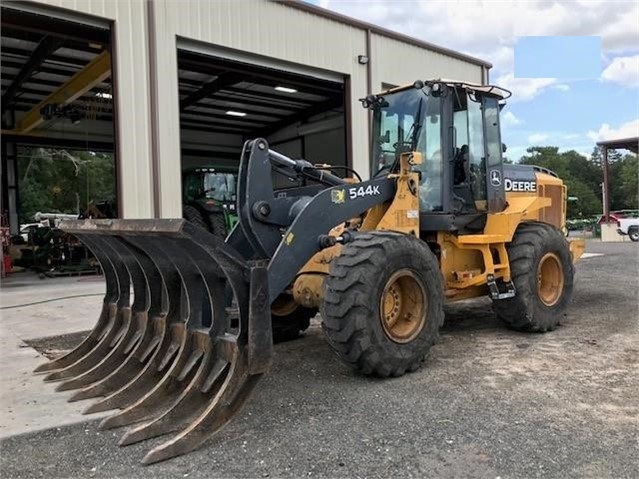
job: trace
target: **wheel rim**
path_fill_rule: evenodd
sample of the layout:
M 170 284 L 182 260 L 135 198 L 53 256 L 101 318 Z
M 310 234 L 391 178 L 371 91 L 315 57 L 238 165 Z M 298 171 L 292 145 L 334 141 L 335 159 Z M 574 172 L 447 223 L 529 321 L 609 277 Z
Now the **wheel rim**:
M 393 341 L 399 343 L 407 343 L 414 339 L 422 330 L 426 323 L 427 297 L 424 288 L 415 273 L 410 270 L 405 269 L 395 272 L 386 282 L 380 302 L 380 310 L 381 322 L 385 333 Z
M 563 292 L 564 282 L 563 266 L 560 259 L 556 253 L 547 253 L 541 259 L 538 266 L 537 277 L 537 286 L 538 296 L 543 303 L 547 306 L 554 306 L 559 300 Z
M 286 316 L 293 313 L 298 307 L 298 305 L 291 296 L 285 295 L 281 295 L 275 300 L 271 306 L 271 313 L 276 316 L 280 317 L 282 316 Z

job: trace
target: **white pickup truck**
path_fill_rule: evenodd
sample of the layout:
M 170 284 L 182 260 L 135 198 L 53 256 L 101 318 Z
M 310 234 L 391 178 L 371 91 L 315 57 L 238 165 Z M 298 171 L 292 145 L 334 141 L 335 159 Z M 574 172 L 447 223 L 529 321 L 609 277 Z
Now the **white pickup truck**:
M 628 235 L 631 241 L 635 242 L 639 241 L 639 218 L 621 218 L 617 220 L 617 232 L 622 235 Z

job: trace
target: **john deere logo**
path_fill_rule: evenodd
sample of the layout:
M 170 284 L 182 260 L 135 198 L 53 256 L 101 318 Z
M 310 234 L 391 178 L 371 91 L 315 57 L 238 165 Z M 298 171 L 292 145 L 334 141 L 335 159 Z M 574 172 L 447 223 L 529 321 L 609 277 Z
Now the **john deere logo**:
M 331 191 L 331 201 L 336 204 L 341 204 L 345 202 L 345 200 L 346 196 L 344 188 L 340 190 L 335 190 Z
M 490 173 L 490 182 L 492 186 L 497 187 L 501 185 L 501 175 L 499 171 L 497 170 L 491 170 Z

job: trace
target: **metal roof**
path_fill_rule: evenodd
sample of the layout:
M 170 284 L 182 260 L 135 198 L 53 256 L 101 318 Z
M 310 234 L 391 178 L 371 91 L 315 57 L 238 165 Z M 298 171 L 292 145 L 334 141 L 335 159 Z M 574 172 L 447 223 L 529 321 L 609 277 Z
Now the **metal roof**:
M 630 137 L 630 138 L 611 140 L 606 140 L 598 142 L 597 143 L 598 146 L 604 146 L 609 149 L 626 149 L 631 151 L 637 154 L 639 151 L 639 137 Z
M 46 98 L 107 48 L 110 40 L 109 31 L 12 9 L 2 8 L 2 28 L 0 46 L 2 110 L 14 110 L 16 123 L 30 110 Z M 110 79 L 97 85 L 74 102 L 73 106 L 83 113 L 83 120 L 113 121 L 112 103 L 109 98 L 97 96 L 111 91 Z M 44 124 L 41 129 L 51 128 L 53 124 L 66 120 L 58 118 Z
M 286 72 L 180 50 L 178 54 L 178 68 L 181 124 L 183 128 L 206 131 L 211 129 L 232 133 L 266 136 L 284 127 L 328 111 L 342 108 L 344 93 L 342 84 Z M 246 116 L 229 116 L 228 111 L 242 113 Z M 277 87 L 289 89 L 292 91 L 279 91 Z

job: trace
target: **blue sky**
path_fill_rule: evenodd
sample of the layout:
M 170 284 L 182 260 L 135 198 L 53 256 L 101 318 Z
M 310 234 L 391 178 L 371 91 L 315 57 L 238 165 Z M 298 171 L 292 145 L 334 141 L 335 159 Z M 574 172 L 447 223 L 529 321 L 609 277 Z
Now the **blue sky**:
M 525 1 L 437 0 L 410 1 L 406 0 L 315 0 L 309 2 L 340 13 L 484 59 L 492 63 L 491 81 L 514 92 L 502 114 L 503 138 L 508 147 L 508 157 L 517 160 L 529 146 L 558 146 L 562 150 L 574 149 L 589 156 L 597 140 L 639 136 L 639 2 L 612 0 L 547 0 Z M 560 57 L 561 49 L 551 49 L 556 55 L 549 54 L 547 43 L 531 41 L 530 37 L 555 37 L 560 36 L 580 36 L 599 37 L 600 74 L 580 74 L 575 70 L 587 63 L 590 72 L 597 63 L 592 57 L 592 48 L 585 55 L 582 44 L 573 56 L 581 60 L 568 64 Z M 543 64 L 552 71 L 532 71 L 519 67 L 545 58 L 549 61 Z M 538 78 L 539 74 L 548 75 L 554 71 L 552 76 Z M 407 84 L 415 79 L 406 78 Z M 519 54 L 515 62 L 515 49 Z

